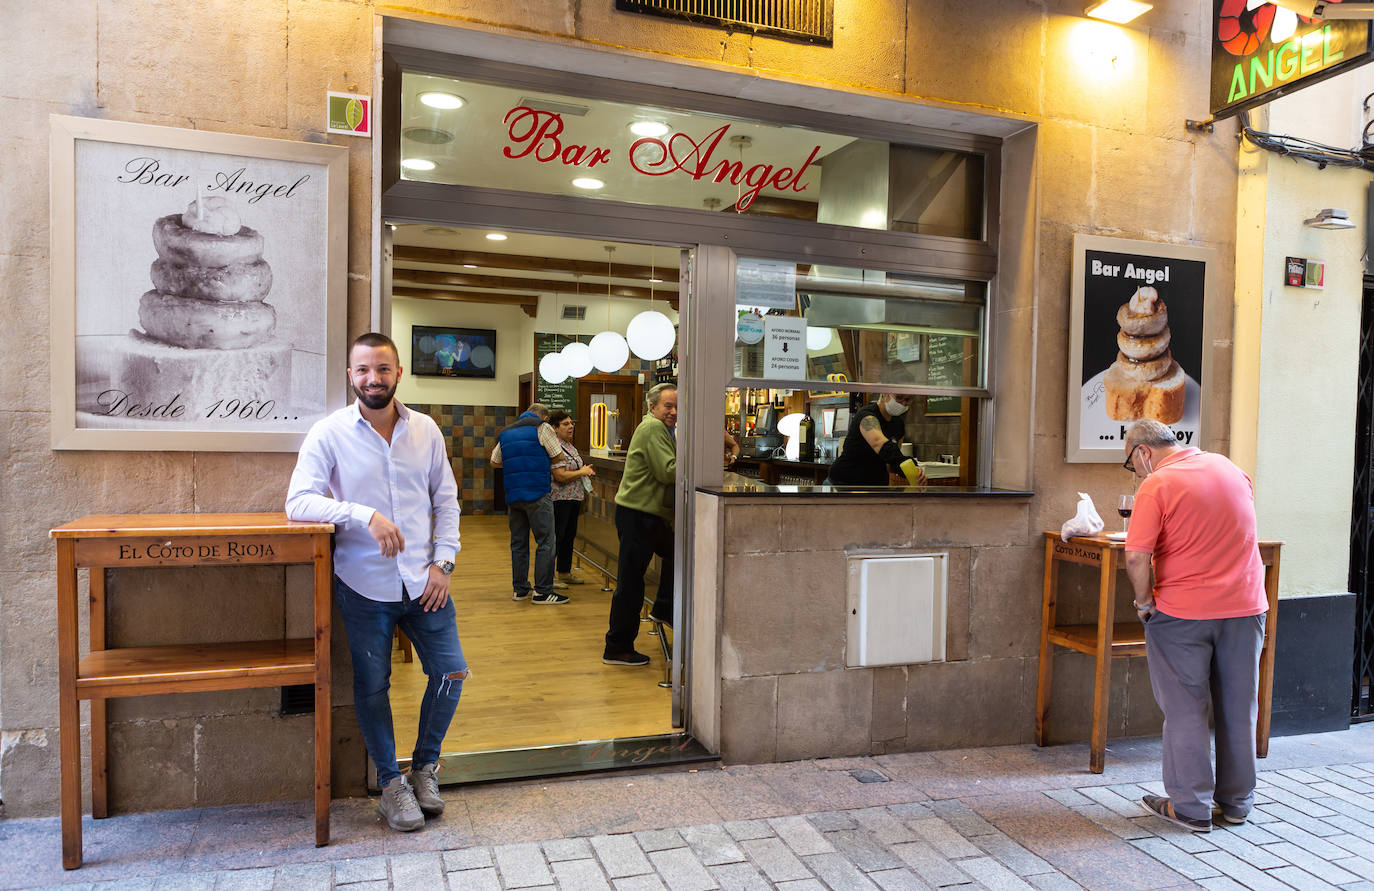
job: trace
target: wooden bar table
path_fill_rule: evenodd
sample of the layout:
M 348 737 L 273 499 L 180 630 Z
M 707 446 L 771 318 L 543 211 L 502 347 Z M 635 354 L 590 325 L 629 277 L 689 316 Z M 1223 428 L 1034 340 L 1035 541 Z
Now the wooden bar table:
M 1117 572 L 1124 568 L 1124 542 L 1106 538 L 1103 534 L 1089 537 L 1075 537 L 1064 543 L 1058 531 L 1045 531 L 1045 554 L 1035 733 L 1036 745 L 1046 746 L 1051 693 L 1053 644 L 1095 656 L 1090 757 L 1091 773 L 1104 772 L 1111 665 L 1111 658 L 1146 654 L 1144 625 L 1136 619 L 1126 623 L 1114 623 Z M 1260 658 L 1256 749 L 1258 757 L 1267 757 L 1273 680 L 1273 662 L 1277 628 L 1277 610 L 1281 541 L 1259 541 L 1259 550 L 1265 569 L 1265 587 L 1268 604 L 1264 643 Z M 1059 625 L 1056 621 L 1059 565 L 1064 561 L 1099 568 L 1099 589 L 1095 624 Z
M 119 697 L 308 684 L 314 687 L 314 805 L 316 846 L 328 844 L 330 789 L 330 635 L 332 578 L 331 523 L 291 523 L 283 513 L 90 515 L 51 530 L 57 553 L 62 865 L 71 870 L 82 866 L 81 790 L 79 700 L 91 699 L 92 813 L 98 819 L 107 816 L 107 749 L 106 700 Z M 313 563 L 313 638 L 214 644 L 105 648 L 107 570 L 123 568 L 288 564 Z M 90 655 L 79 659 L 77 571 L 90 569 Z

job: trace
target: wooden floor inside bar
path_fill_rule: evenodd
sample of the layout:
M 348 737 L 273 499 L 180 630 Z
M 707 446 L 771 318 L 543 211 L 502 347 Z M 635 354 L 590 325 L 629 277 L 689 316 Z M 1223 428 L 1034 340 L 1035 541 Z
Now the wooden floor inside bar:
M 577 571 L 588 583 L 558 591 L 573 598 L 569 604 L 554 606 L 512 601 L 508 526 L 504 515 L 462 517 L 462 546 L 451 582 L 461 643 L 472 674 L 464 684 L 462 697 L 443 747 L 444 754 L 668 733 L 672 731 L 670 690 L 657 686 L 665 674 L 659 642 L 643 624 L 635 647 L 653 659 L 648 667 L 607 666 L 601 663 L 611 592 L 601 592 L 601 576 L 588 568 Z M 418 658 L 406 664 L 397 649 L 393 654 L 391 699 L 398 757 L 408 758 L 414 747 L 419 709 L 427 681 Z

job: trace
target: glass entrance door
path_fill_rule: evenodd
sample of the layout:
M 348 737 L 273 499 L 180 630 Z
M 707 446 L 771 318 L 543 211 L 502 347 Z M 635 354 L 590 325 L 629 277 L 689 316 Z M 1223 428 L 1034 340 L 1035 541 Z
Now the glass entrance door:
M 676 357 L 679 302 L 686 298 L 681 247 L 395 221 L 390 232 L 389 326 L 405 371 L 397 395 L 407 406 L 434 417 L 445 437 L 460 490 L 462 547 L 451 585 L 465 654 L 472 672 L 443 748 L 446 760 L 466 754 L 669 735 L 683 727 L 681 703 L 670 683 L 684 673 L 672 670 L 673 642 L 687 630 L 647 620 L 638 623 L 635 649 L 649 658 L 644 666 L 603 663 L 611 606 L 622 572 L 615 502 L 655 378 L 655 354 L 634 336 L 649 312 Z M 505 469 L 492 459 L 502 431 L 534 402 L 550 410 L 564 474 L 553 474 L 551 497 L 555 522 L 553 590 L 569 602 L 549 605 L 513 597 L 527 587 L 541 588 L 537 537 L 528 535 L 529 566 L 513 566 L 509 497 L 504 492 Z M 398 753 L 410 752 L 426 679 L 420 657 L 399 637 L 393 654 L 392 705 Z M 644 617 L 660 583 L 663 562 L 655 557 L 645 573 Z M 594 419 L 606 424 L 601 438 L 588 436 Z M 665 582 L 682 599 L 671 576 Z

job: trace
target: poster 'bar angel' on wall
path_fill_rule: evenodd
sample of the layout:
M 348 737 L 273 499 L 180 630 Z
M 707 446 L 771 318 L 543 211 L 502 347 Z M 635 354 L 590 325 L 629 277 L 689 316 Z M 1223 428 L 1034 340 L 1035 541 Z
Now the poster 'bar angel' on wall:
M 347 151 L 344 147 L 55 115 L 51 119 L 51 263 L 52 444 L 56 449 L 133 450 L 295 451 L 314 420 L 344 404 L 347 214 Z
M 1204 310 L 1213 293 L 1214 255 L 1212 249 L 1097 236 L 1075 235 L 1071 307 L 1066 458 L 1069 462 L 1122 462 L 1125 432 L 1142 418 L 1154 418 L 1173 429 L 1181 445 L 1200 446 L 1207 415 L 1203 397 L 1209 387 L 1210 363 Z

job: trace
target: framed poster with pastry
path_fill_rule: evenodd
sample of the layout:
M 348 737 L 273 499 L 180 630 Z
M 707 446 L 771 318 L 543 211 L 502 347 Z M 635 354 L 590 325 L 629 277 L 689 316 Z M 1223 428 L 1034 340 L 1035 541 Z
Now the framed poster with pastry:
M 1070 462 L 1122 462 L 1125 432 L 1141 418 L 1153 418 L 1171 427 L 1184 445 L 1200 445 L 1208 416 L 1204 400 L 1210 378 L 1210 355 L 1205 308 L 1213 297 L 1216 262 L 1212 249 L 1098 236 L 1076 235 L 1074 241 L 1069 364 L 1066 460 Z
M 295 451 L 313 422 L 345 402 L 345 343 L 348 149 L 338 146 L 55 115 L 51 118 L 51 316 L 52 444 L 55 449 L 126 450 Z

